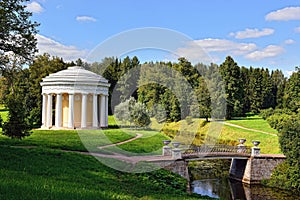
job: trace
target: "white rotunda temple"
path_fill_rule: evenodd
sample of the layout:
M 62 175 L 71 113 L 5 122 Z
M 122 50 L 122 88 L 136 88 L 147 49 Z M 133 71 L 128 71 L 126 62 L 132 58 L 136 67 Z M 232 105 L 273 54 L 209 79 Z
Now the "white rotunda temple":
M 42 128 L 49 129 L 51 128 L 56 129 L 95 129 L 108 126 L 108 93 L 110 85 L 106 79 L 99 75 L 84 69 L 84 68 L 78 66 L 74 66 L 52 74 L 42 79 L 44 80 L 40 84 L 42 87 Z

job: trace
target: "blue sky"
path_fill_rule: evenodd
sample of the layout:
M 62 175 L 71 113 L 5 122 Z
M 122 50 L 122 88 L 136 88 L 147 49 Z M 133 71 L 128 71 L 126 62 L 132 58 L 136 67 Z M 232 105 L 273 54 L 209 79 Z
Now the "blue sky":
M 111 0 L 107 1 L 97 0 L 36 0 L 28 2 L 27 9 L 33 12 L 33 20 L 41 23 L 37 37 L 40 53 L 48 52 L 52 55 L 62 57 L 66 60 L 75 60 L 79 57 L 85 59 L 88 54 L 100 44 L 115 36 L 134 29 L 140 29 L 146 27 L 156 27 L 170 30 L 184 35 L 192 40 L 184 47 L 174 53 L 186 57 L 193 62 L 201 61 L 200 57 L 195 54 L 199 48 L 203 49 L 212 61 L 218 64 L 222 63 L 227 55 L 231 55 L 240 66 L 262 67 L 272 69 L 280 69 L 286 74 L 290 73 L 295 67 L 300 65 L 300 0 L 251 0 L 246 1 L 236 0 L 153 0 L 149 1 L 133 0 Z M 153 60 L 171 60 L 175 58 L 160 50 L 151 50 L 147 49 L 129 53 L 130 56 L 137 54 L 142 61 Z

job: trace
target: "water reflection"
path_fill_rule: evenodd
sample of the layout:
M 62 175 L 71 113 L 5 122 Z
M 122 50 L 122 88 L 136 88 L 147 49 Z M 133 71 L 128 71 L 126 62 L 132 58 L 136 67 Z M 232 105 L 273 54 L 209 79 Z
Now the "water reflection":
M 238 200 L 236 199 L 243 200 L 296 200 L 300 199 L 300 197 L 288 192 L 271 188 L 269 188 L 259 185 L 249 185 L 239 182 L 227 179 L 207 179 L 205 180 L 199 180 L 193 181 L 191 185 L 193 192 L 198 194 L 205 195 L 210 197 L 223 199 L 226 200 Z

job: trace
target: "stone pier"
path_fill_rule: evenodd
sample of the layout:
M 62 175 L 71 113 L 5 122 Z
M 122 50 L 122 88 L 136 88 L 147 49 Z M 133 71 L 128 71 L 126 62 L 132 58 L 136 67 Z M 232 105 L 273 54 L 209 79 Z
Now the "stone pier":
M 285 155 L 262 155 L 264 154 L 257 156 L 252 156 L 246 160 L 233 158 L 232 161 L 230 171 L 230 178 L 249 184 L 259 184 L 262 180 L 269 179 L 271 178 L 272 172 L 278 164 L 282 163 L 285 159 Z
M 182 159 L 180 160 L 175 160 L 177 161 L 172 160 L 168 160 L 162 161 L 163 160 L 157 161 L 151 162 L 154 163 L 162 168 L 163 168 L 172 172 L 178 174 L 189 181 L 190 180 L 189 175 L 188 165 L 188 161 Z
M 262 180 L 266 179 L 270 179 L 272 172 L 278 164 L 284 162 L 285 158 L 285 156 L 281 155 L 259 155 L 261 156 L 253 157 L 249 158 L 247 164 L 245 168 L 245 172 L 243 177 L 242 182 L 250 184 L 259 184 Z

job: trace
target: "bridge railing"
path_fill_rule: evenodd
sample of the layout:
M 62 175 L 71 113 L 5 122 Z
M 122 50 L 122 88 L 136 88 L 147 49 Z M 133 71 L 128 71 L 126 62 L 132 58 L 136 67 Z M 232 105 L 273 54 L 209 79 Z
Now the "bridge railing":
M 225 153 L 244 154 L 250 155 L 251 153 L 251 148 L 246 146 L 241 146 L 243 147 L 238 146 L 222 145 L 224 144 L 209 145 L 205 144 L 200 146 L 192 145 L 183 151 L 182 154 L 184 156 L 194 155 L 201 154 L 220 153 Z

